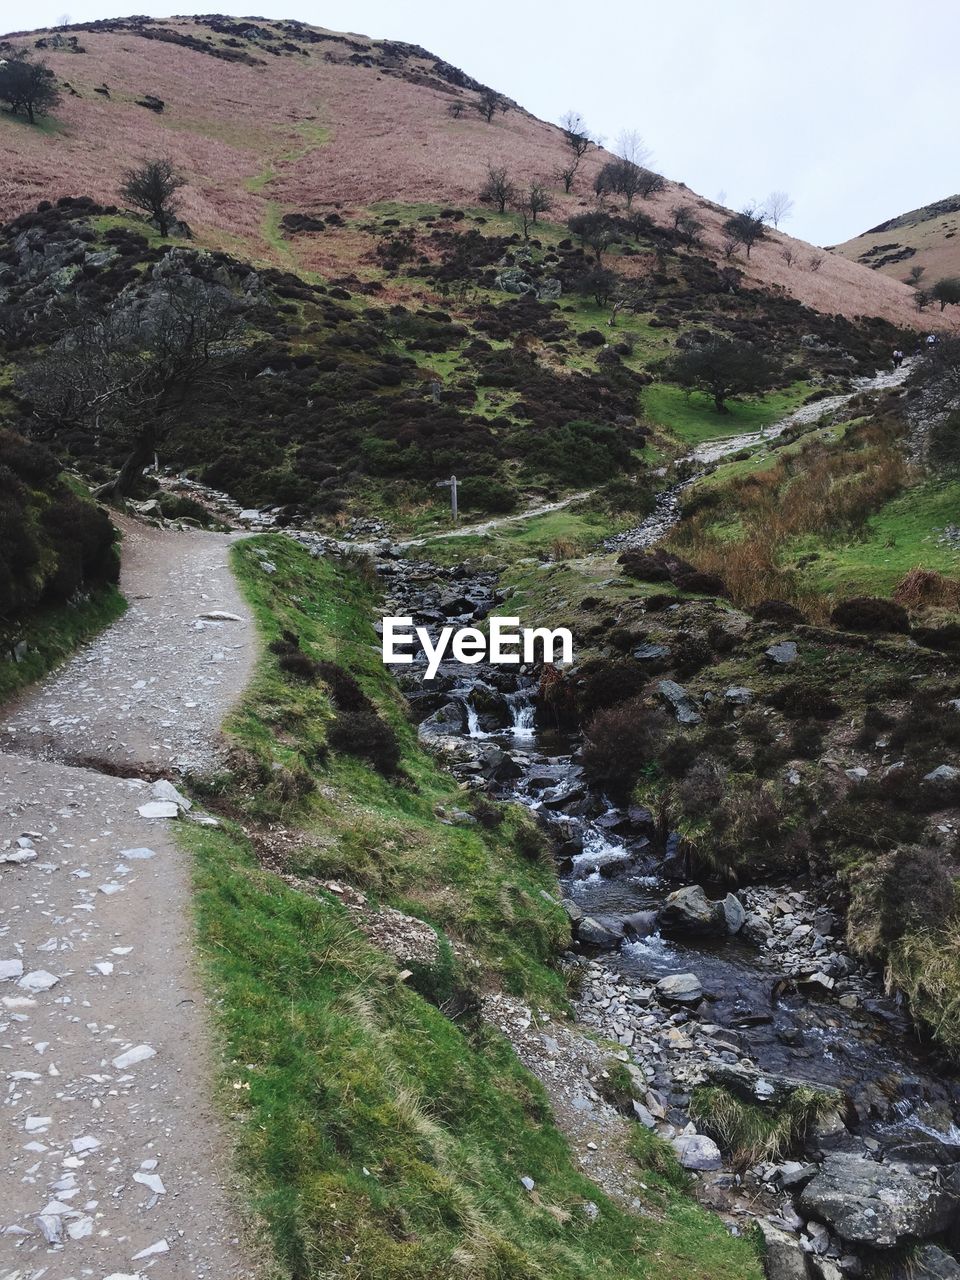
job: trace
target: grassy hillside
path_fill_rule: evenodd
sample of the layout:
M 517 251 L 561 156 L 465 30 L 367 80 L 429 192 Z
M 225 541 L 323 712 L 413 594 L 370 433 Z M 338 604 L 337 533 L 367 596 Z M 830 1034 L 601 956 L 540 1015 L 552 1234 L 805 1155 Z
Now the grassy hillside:
M 537 1081 L 520 1065 L 503 1038 L 477 1015 L 477 990 L 503 986 L 545 1009 L 562 1012 L 566 995 L 551 959 L 569 934 L 551 865 L 527 816 L 482 801 L 470 821 L 461 807 L 471 802 L 421 749 L 376 651 L 371 588 L 350 566 L 313 558 L 284 538 L 262 538 L 238 545 L 234 561 L 269 651 L 230 726 L 232 773 L 220 781 L 215 803 L 234 818 L 223 831 L 185 828 L 195 857 L 200 941 L 218 998 L 228 1104 L 240 1116 L 239 1151 L 255 1213 L 266 1223 L 282 1276 L 442 1277 L 452 1274 L 520 1280 L 630 1276 L 746 1280 L 761 1274 L 754 1249 L 689 1200 L 673 1158 L 638 1129 L 635 1191 L 642 1211 L 628 1214 L 579 1173 Z M 366 940 L 386 907 L 398 908 L 436 940 L 432 959 L 393 959 Z M 345 671 L 356 679 L 397 756 L 375 768 L 358 735 L 344 734 Z M 277 570 L 268 576 L 259 565 L 267 557 Z
M 887 276 L 903 282 L 914 269 L 922 269 L 921 288 L 932 286 L 939 278 L 960 275 L 960 197 L 952 196 L 893 218 L 837 246 L 835 252 Z
M 181 213 L 203 245 L 284 267 L 317 272 L 328 278 L 364 277 L 378 247 L 373 215 L 388 201 L 412 210 L 425 204 L 462 210 L 476 203 L 489 164 L 504 165 L 520 185 L 553 174 L 569 157 L 560 130 L 502 98 L 489 121 L 478 111 L 486 88 L 433 53 L 401 42 L 340 34 L 295 22 L 212 18 L 114 19 L 10 37 L 0 51 L 26 48 L 47 60 L 64 89 L 63 104 L 34 130 L 0 113 L 0 152 L 9 180 L 0 185 L 0 216 L 11 217 L 41 200 L 88 193 L 104 205 L 116 202 L 121 173 L 147 155 L 170 156 L 188 176 Z M 784 289 L 807 305 L 829 314 L 878 315 L 903 324 L 913 320 L 909 289 L 845 259 L 774 232 L 749 255 L 736 254 L 735 264 L 750 283 Z M 670 227 L 676 203 L 689 203 L 704 226 L 703 241 L 712 261 L 722 261 L 722 224 L 731 212 L 671 181 L 641 204 L 658 227 Z M 591 203 L 593 179 L 610 154 L 593 146 L 583 158 L 570 194 L 549 177 L 550 199 L 566 216 Z M 299 233 L 283 220 L 301 214 L 321 218 L 323 230 Z

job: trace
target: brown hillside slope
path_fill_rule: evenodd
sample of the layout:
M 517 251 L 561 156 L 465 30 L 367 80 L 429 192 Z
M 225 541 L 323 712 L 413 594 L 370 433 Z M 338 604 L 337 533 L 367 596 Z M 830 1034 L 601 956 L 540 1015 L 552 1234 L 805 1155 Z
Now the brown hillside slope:
M 482 86 L 419 47 L 334 33 L 290 22 L 214 19 L 127 19 L 75 26 L 55 34 L 36 32 L 9 37 L 8 48 L 36 46 L 67 89 L 55 116 L 36 128 L 0 113 L 0 216 L 6 218 L 60 195 L 88 194 L 102 202 L 116 202 L 119 174 L 144 156 L 170 156 L 189 177 L 181 211 L 200 242 L 257 259 L 329 275 L 375 273 L 363 264 L 376 242 L 353 223 L 377 202 L 475 206 L 488 164 L 506 165 L 516 179 L 551 176 L 566 155 L 562 132 L 515 106 L 486 123 L 476 109 Z M 782 287 L 816 310 L 847 315 L 877 315 L 911 326 L 919 321 L 906 285 L 773 231 L 768 240 L 734 261 L 750 281 Z M 720 258 L 721 225 L 728 212 L 674 182 L 643 206 L 660 223 L 679 201 L 693 204 L 705 225 L 704 248 Z M 326 213 L 335 208 L 349 225 L 335 235 L 285 236 L 279 223 L 287 212 Z M 552 180 L 557 218 L 592 202 L 591 179 L 608 154 L 594 147 L 583 161 L 574 193 L 564 197 Z M 164 101 L 162 113 L 138 103 L 148 94 Z M 457 101 L 464 105 L 459 118 L 449 110 Z M 794 251 L 792 264 L 782 257 L 787 245 Z
M 904 280 L 911 268 L 924 267 L 922 286 L 928 287 L 944 276 L 960 276 L 960 195 L 955 195 L 893 218 L 835 247 L 835 252 L 898 280 Z

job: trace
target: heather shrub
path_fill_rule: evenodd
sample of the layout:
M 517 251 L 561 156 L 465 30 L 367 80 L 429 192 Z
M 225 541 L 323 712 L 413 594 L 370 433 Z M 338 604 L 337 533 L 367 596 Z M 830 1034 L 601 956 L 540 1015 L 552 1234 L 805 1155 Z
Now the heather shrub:
M 768 698 L 770 704 L 780 710 L 788 719 L 829 721 L 841 715 L 842 707 L 830 694 L 828 689 L 820 684 L 798 680 L 785 682 Z
M 762 600 L 752 608 L 752 615 L 756 620 L 770 622 L 783 625 L 799 625 L 805 622 L 804 615 L 793 605 L 785 601 L 770 598 Z
M 877 860 L 869 876 L 859 881 L 853 895 L 849 917 L 850 931 L 861 949 L 881 955 L 906 934 L 923 929 L 941 929 L 956 916 L 957 898 L 952 867 L 942 850 L 916 845 L 896 849 Z
M 516 508 L 518 501 L 518 493 L 513 487 L 495 478 L 484 476 L 474 476 L 463 479 L 459 484 L 459 497 L 463 507 L 490 513 L 508 513 Z
M 640 665 L 629 659 L 596 659 L 583 665 L 577 699 L 578 712 L 582 722 L 586 722 L 598 711 L 632 698 L 641 692 L 646 682 L 646 676 Z
M 363 708 L 356 710 L 339 710 L 328 732 L 328 744 L 336 750 L 365 758 L 380 772 L 388 775 L 396 772 L 400 756 L 398 744 L 393 730 L 373 709 Z
M 891 600 L 865 596 L 851 598 L 840 602 L 831 612 L 830 619 L 835 626 L 846 630 L 862 632 L 888 632 L 909 633 L 909 618 L 905 608 Z
M 584 769 L 591 780 L 616 790 L 625 789 L 637 779 L 645 767 L 654 763 L 668 731 L 669 721 L 664 711 L 650 706 L 639 696 L 598 712 L 587 725 L 583 754 Z

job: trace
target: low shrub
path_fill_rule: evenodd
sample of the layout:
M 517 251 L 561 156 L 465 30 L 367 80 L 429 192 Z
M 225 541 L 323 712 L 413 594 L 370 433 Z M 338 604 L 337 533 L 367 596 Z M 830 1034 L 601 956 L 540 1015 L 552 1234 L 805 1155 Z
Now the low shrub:
M 583 755 L 584 768 L 591 780 L 616 790 L 627 787 L 639 777 L 644 768 L 654 762 L 668 732 L 669 720 L 664 712 L 647 704 L 642 697 L 635 697 L 597 713 L 587 726 Z
M 908 633 L 910 629 L 909 619 L 906 609 L 894 601 L 876 597 L 862 596 L 844 600 L 835 606 L 830 615 L 831 622 L 839 628 L 851 631 L 873 633 L 891 632 L 896 633 Z
M 830 721 L 837 718 L 843 712 L 839 702 L 831 696 L 828 689 L 820 684 L 797 680 L 787 682 L 780 686 L 768 699 L 769 703 L 780 711 L 789 719 Z
M 328 732 L 328 742 L 333 749 L 367 759 L 380 772 L 388 776 L 396 772 L 400 757 L 400 751 L 393 729 L 373 710 L 364 708 L 357 710 L 339 710 Z

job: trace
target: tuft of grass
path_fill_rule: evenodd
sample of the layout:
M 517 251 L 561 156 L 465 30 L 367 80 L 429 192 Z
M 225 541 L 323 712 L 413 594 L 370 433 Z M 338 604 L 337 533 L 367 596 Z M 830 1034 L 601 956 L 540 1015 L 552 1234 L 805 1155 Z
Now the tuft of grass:
M 690 1117 L 716 1141 L 738 1166 L 745 1167 L 760 1161 L 778 1160 L 793 1152 L 801 1142 L 808 1127 L 821 1112 L 834 1104 L 814 1087 L 799 1087 L 793 1091 L 788 1101 L 776 1107 L 744 1101 L 720 1085 L 706 1085 L 695 1088 L 691 1096 Z
M 912 1015 L 931 1029 L 935 1038 L 955 1057 L 960 1053 L 960 934 L 955 923 L 948 931 L 926 931 L 907 934 L 887 953 L 886 978 L 889 988 L 901 990 L 907 997 Z

